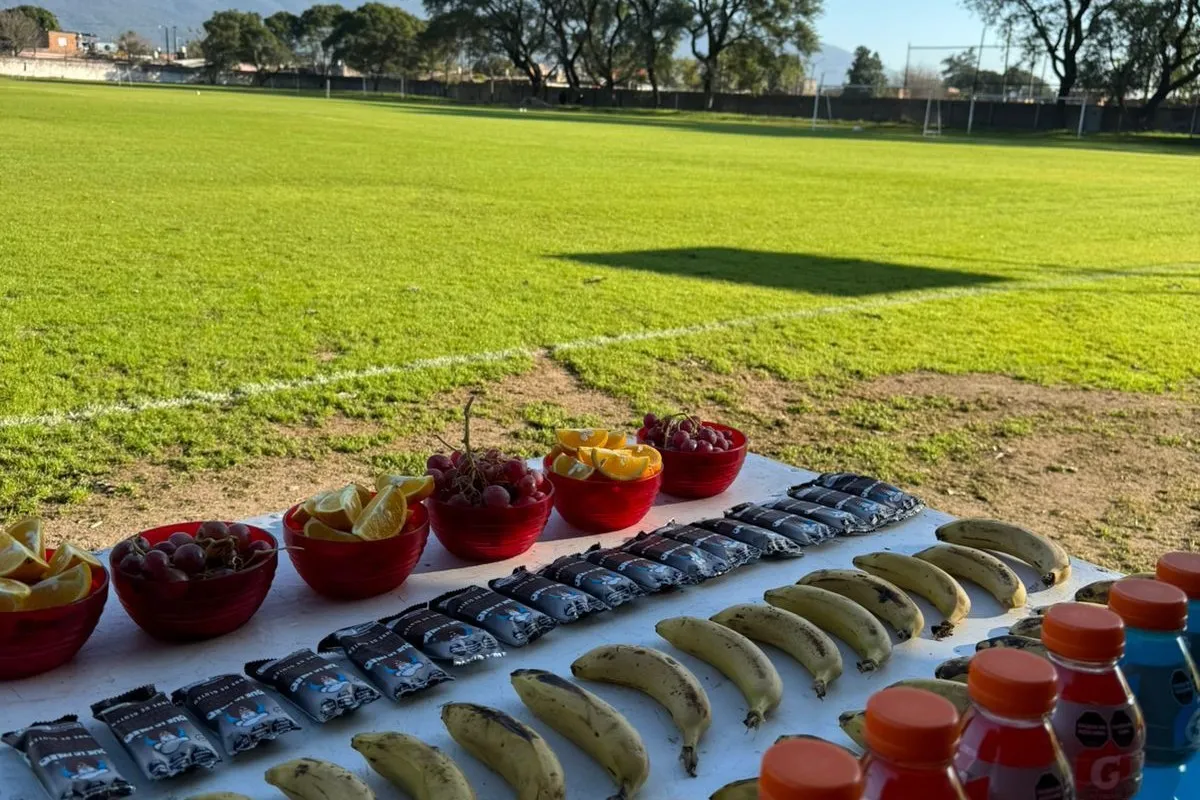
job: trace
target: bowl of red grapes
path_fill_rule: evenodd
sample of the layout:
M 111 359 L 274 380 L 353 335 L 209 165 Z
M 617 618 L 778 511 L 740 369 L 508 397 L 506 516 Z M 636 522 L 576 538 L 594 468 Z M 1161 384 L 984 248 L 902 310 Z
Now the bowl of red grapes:
M 734 482 L 743 464 L 747 450 L 747 438 L 742 432 L 732 427 L 704 420 L 692 415 L 678 414 L 660 417 L 648 412 L 638 433 L 638 441 L 649 444 L 659 450 L 663 459 L 663 479 L 661 491 L 677 497 L 692 499 L 709 497 L 722 493 Z
M 119 542 L 109 554 L 113 584 L 120 601 L 133 620 L 148 633 L 157 638 L 174 641 L 193 641 L 216 637 L 237 629 L 252 617 L 266 597 L 278 566 L 277 541 L 265 529 L 238 523 L 209 521 L 180 523 L 152 529 Z

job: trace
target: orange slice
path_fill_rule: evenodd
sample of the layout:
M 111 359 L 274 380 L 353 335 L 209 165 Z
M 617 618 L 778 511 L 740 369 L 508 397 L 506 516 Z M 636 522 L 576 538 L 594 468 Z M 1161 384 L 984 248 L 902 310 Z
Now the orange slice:
M 581 480 L 586 480 L 593 474 L 594 468 L 581 462 L 568 454 L 563 453 L 558 455 L 555 459 L 552 465 L 552 471 L 561 476 Z
M 422 501 L 433 494 L 435 487 L 434 477 L 429 475 L 417 476 L 409 476 L 386 474 L 380 474 L 376 480 L 376 488 L 380 491 L 387 485 L 395 485 L 399 487 L 409 504 Z
M 643 444 L 638 444 L 628 449 L 628 452 L 635 457 L 645 457 L 649 459 L 648 467 L 646 472 L 646 476 L 652 475 L 662 470 L 663 463 L 661 453 L 655 448 L 649 445 Z
M 607 451 L 611 455 L 604 456 L 596 455 L 599 461 L 598 468 L 602 475 L 614 480 L 621 481 L 635 480 L 644 476 L 649 465 L 649 458 L 645 456 L 635 457 L 626 452 L 616 451 Z
M 7 529 L 8 534 L 14 539 L 23 544 L 29 551 L 42 560 L 46 560 L 46 552 L 42 521 L 34 516 L 19 520 Z
M 333 528 L 349 532 L 362 511 L 362 504 L 359 499 L 358 491 L 356 485 L 350 484 L 341 489 L 324 495 L 319 498 L 313 507 L 312 516 Z
M 32 583 L 40 579 L 48 567 L 47 563 L 6 532 L 0 532 L 0 577 Z
M 306 523 L 303 530 L 304 535 L 309 538 L 328 541 L 351 542 L 362 542 L 361 538 L 353 534 L 334 529 L 317 519 L 313 518 Z
M 63 606 L 85 598 L 91 590 L 91 568 L 86 564 L 79 564 L 58 575 L 41 581 L 33 585 L 29 596 L 25 600 L 21 610 L 25 611 Z
M 608 442 L 608 431 L 604 430 L 584 429 L 558 429 L 556 433 L 556 442 L 568 452 L 573 452 L 582 447 L 602 447 Z
M 0 613 L 21 610 L 31 591 L 30 587 L 23 582 L 0 577 Z
M 359 483 L 353 483 L 359 500 L 360 506 L 365 506 L 373 497 L 374 493 L 371 489 L 364 485 Z
M 48 578 L 58 575 L 79 564 L 85 564 L 95 567 L 102 567 L 101 562 L 90 552 L 77 547 L 70 543 L 65 543 L 62 547 L 58 548 L 48 563 L 48 567 L 44 574 L 43 578 Z
M 362 511 L 354 525 L 352 533 L 366 540 L 377 540 L 389 538 L 398 535 L 403 528 L 407 513 L 407 499 L 398 485 L 388 485 L 383 488 Z
M 614 431 L 609 432 L 607 440 L 604 446 L 609 449 L 623 449 L 627 447 L 627 435 L 623 432 Z

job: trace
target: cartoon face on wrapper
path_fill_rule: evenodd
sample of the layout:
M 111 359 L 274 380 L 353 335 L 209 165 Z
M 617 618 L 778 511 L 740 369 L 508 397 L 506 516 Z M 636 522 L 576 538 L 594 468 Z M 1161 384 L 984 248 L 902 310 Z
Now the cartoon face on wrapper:
M 314 690 L 324 694 L 335 694 L 339 693 L 348 686 L 348 682 L 342 674 L 335 675 L 325 675 L 319 676 L 317 684 L 309 684 Z
M 62 769 L 63 775 L 70 780 L 83 780 L 81 781 L 93 780 L 110 772 L 107 766 L 102 760 L 95 763 L 85 761 L 81 761 Z
M 391 662 L 382 664 L 383 668 L 388 674 L 405 678 L 411 677 L 421 671 L 423 665 L 414 658 L 402 659 L 398 658 Z
M 169 755 L 175 752 L 185 743 L 189 740 L 186 732 L 181 728 L 176 731 L 163 730 L 153 737 L 148 737 L 146 741 L 148 746 L 157 752 L 165 755 Z
M 266 719 L 269 715 L 261 704 L 253 709 L 243 706 L 239 707 L 231 714 L 226 714 L 227 719 L 238 727 L 251 727 Z

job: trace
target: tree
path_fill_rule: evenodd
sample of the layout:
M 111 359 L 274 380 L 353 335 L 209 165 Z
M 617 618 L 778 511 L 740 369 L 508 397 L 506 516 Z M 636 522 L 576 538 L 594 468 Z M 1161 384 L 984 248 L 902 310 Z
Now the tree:
M 701 90 L 704 86 L 703 69 L 699 61 L 693 58 L 683 58 L 673 60 L 672 70 L 677 77 L 678 84 L 691 91 Z
M 331 37 L 335 56 L 354 68 L 372 77 L 377 91 L 383 75 L 407 72 L 416 69 L 421 57 L 419 38 L 424 28 L 424 22 L 400 8 L 376 2 L 369 2 L 341 16 Z
M 645 68 L 652 91 L 654 106 L 659 107 L 661 103 L 660 92 L 660 75 L 669 70 L 672 63 L 671 57 L 677 47 L 685 27 L 691 17 L 691 9 L 684 0 L 631 0 L 633 19 L 632 37 L 634 46 L 640 55 L 639 62 Z
M 589 28 L 583 52 L 584 61 L 591 76 L 601 81 L 609 96 L 610 105 L 615 103 L 615 87 L 620 75 L 629 71 L 635 58 L 633 32 L 633 12 L 629 0 L 598 0 L 595 5 L 592 22 Z
M 846 96 L 871 97 L 879 96 L 887 86 L 887 74 L 879 54 L 864 46 L 860 46 L 855 49 L 853 60 L 846 74 L 846 81 L 848 85 L 843 94 Z
M 317 4 L 306 9 L 299 18 L 295 51 L 300 60 L 320 75 L 327 75 L 333 59 L 332 48 L 325 43 L 330 41 L 338 21 L 347 10 L 342 6 L 337 4 Z
M 0 11 L 0 51 L 7 52 L 14 56 L 18 55 L 23 51 L 36 47 L 44 33 L 30 17 L 20 11 L 12 10 Z
M 545 77 L 539 58 L 546 51 L 549 41 L 547 11 L 544 5 L 534 0 L 424 0 L 426 10 L 433 16 L 455 14 L 454 19 L 487 37 L 490 51 L 504 53 L 517 69 L 529 79 L 534 94 L 540 94 L 544 88 Z
M 550 36 L 550 48 L 562 68 L 569 87 L 573 90 L 578 90 L 581 84 L 576 65 L 591 34 L 590 30 L 594 20 L 599 0 L 540 0 L 545 10 Z
M 210 78 L 214 83 L 220 73 L 230 71 L 243 61 L 256 66 L 256 82 L 262 85 L 272 73 L 289 60 L 289 52 L 257 13 L 234 11 L 218 11 L 204 23 L 205 35 L 202 45 Z
M 714 88 L 718 85 L 721 55 L 728 47 L 742 41 L 758 41 L 771 48 L 778 49 L 787 44 L 793 45 L 803 56 L 813 52 L 818 44 L 813 22 L 821 10 L 821 0 L 687 0 L 694 15 L 688 26 L 693 54 L 702 66 L 706 108 L 712 109 Z
M 149 41 L 134 31 L 129 30 L 117 37 L 116 44 L 119 51 L 124 53 L 126 57 L 132 60 L 150 55 L 153 48 Z
M 1130 69 L 1123 75 L 1126 92 L 1139 77 L 1145 81 L 1144 100 L 1137 112 L 1137 120 L 1143 125 L 1152 120 L 1159 106 L 1175 93 L 1200 79 L 1200 0 L 1159 0 L 1155 2 L 1139 2 L 1124 0 L 1115 7 L 1116 28 L 1124 32 L 1124 48 Z
M 30 18 L 38 27 L 41 31 L 45 32 L 61 30 L 61 25 L 56 15 L 52 12 L 39 6 L 29 5 L 18 5 L 7 10 L 19 12 Z
M 909 97 L 924 98 L 941 98 L 944 94 L 944 87 L 942 73 L 931 67 L 919 64 L 910 67 L 902 78 Z
M 286 11 L 279 11 L 265 18 L 264 25 L 274 36 L 277 41 L 284 47 L 291 58 L 289 60 L 293 61 L 301 43 L 301 20 L 299 16 Z
M 757 94 L 777 94 L 798 93 L 804 76 L 804 66 L 799 56 L 791 53 L 778 53 L 758 41 L 746 40 L 728 47 L 721 68 L 727 87 L 736 91 Z

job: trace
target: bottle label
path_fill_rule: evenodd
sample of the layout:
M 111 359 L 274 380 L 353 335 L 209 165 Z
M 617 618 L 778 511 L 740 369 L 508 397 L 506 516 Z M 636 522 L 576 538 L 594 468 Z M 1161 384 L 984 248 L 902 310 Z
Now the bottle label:
M 1135 795 L 1140 787 L 1144 756 L 1145 728 L 1133 704 L 1106 706 L 1078 703 L 1059 699 L 1053 717 L 1053 727 L 1066 756 L 1073 769 L 1078 800 L 1127 800 Z
M 1146 727 L 1145 761 L 1157 765 L 1174 765 L 1186 761 L 1200 749 L 1200 701 L 1188 669 L 1180 666 L 1128 665 L 1126 677 L 1143 713 Z
M 1012 767 L 980 761 L 975 761 L 960 773 L 968 800 L 1075 800 L 1076 796 L 1069 776 L 1062 774 L 1055 765 L 1041 768 L 1031 767 Z

